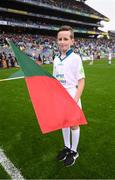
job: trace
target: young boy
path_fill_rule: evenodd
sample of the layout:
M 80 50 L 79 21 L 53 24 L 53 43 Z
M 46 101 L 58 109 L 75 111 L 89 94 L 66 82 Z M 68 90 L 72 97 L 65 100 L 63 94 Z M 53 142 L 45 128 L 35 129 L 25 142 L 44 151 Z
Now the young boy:
M 54 59 L 53 72 L 54 77 L 57 78 L 64 87 L 68 92 L 74 99 L 79 106 L 81 107 L 81 105 L 80 98 L 84 88 L 84 79 L 85 77 L 81 59 L 79 55 L 75 54 L 72 50 L 71 47 L 74 43 L 74 34 L 73 29 L 69 26 L 62 26 L 58 31 L 57 37 L 57 41 L 59 48 L 60 52 L 60 56 Z M 73 127 L 63 128 L 62 131 L 64 142 L 64 149 L 62 149 L 57 156 L 57 159 L 60 161 L 64 160 L 64 165 L 66 166 L 70 166 L 74 164 L 76 159 L 79 155 L 77 151 L 77 149 L 79 141 L 80 131 L 80 127 L 77 125 Z M 70 132 L 72 135 L 72 145 L 70 142 Z

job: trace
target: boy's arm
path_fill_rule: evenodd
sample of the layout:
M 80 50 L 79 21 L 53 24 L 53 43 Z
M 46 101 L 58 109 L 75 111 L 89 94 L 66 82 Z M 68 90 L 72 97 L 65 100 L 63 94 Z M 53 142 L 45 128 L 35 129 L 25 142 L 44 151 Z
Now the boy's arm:
M 78 81 L 78 86 L 74 100 L 78 103 L 79 100 L 82 94 L 84 87 L 85 83 L 85 79 L 83 78 L 79 80 Z

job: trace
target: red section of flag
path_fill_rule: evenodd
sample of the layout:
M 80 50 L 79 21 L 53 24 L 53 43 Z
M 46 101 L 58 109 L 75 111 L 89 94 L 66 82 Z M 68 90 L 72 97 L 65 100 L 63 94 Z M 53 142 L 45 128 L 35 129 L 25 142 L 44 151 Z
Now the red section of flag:
M 40 127 L 42 131 L 42 133 L 46 133 L 59 129 L 72 126 L 77 125 L 87 124 L 85 117 L 82 111 L 76 103 L 68 93 L 63 87 L 56 79 L 45 76 L 34 76 L 30 77 L 27 77 L 26 80 L 27 85 L 31 99 L 37 118 L 39 122 Z

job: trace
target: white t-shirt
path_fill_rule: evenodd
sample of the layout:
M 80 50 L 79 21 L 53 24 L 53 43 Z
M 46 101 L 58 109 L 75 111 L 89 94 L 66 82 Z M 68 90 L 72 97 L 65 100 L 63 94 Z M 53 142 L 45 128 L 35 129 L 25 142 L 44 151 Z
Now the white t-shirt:
M 60 59 L 60 57 L 55 57 L 54 62 L 53 71 L 53 75 L 56 79 L 60 81 L 60 82 L 66 89 L 71 88 L 75 88 L 78 84 L 78 80 L 83 79 L 81 78 L 85 78 L 84 70 L 83 68 L 82 61 L 79 55 L 75 54 L 72 50 L 70 50 L 66 53 L 66 57 L 64 59 Z

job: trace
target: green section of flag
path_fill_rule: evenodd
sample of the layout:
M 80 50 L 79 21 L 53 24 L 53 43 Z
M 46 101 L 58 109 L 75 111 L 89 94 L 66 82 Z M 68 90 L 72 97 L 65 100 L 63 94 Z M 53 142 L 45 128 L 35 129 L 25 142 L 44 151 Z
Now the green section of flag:
M 20 77 L 24 76 L 24 72 L 23 74 L 22 70 L 18 70 L 18 71 L 12 74 L 12 76 L 11 74 L 9 78 Z
M 9 41 L 9 43 L 12 48 L 14 52 L 18 62 L 21 67 L 23 72 L 24 72 L 24 74 L 26 77 L 31 76 L 47 76 L 55 78 L 50 74 L 50 73 L 46 71 L 41 67 L 37 64 L 29 57 L 24 53 L 19 50 L 14 44 L 13 42 Z

